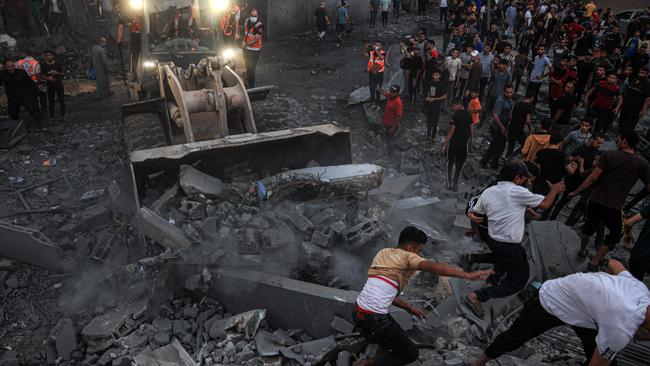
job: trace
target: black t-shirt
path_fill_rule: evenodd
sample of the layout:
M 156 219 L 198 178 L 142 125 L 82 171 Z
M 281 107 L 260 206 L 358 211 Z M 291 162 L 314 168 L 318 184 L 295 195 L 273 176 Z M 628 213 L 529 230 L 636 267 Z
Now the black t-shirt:
M 640 111 L 644 103 L 646 98 L 650 97 L 650 81 L 647 79 L 642 80 L 634 79 L 628 86 L 625 90 L 623 98 L 622 109 L 629 109 L 637 111 Z
M 584 170 L 588 170 L 592 168 L 595 161 L 598 156 L 598 150 L 583 144 L 574 150 L 571 154 L 571 156 L 582 157 L 584 160 Z
M 489 45 L 493 47 L 499 35 L 498 31 L 489 31 L 486 36 L 485 43 L 487 45 Z
M 526 123 L 527 115 L 532 113 L 533 109 L 532 104 L 523 101 L 519 101 L 514 107 L 512 113 L 511 122 L 509 128 L 511 132 L 519 133 L 523 132 L 524 127 Z
M 606 33 L 603 40 L 603 48 L 608 54 L 613 52 L 614 48 L 618 46 L 620 47 L 622 39 L 622 35 L 620 33 L 616 33 L 610 32 L 611 33 Z
M 562 97 L 558 99 L 556 106 L 557 110 L 563 109 L 563 113 L 560 117 L 556 122 L 557 124 L 566 125 L 570 123 L 571 118 L 576 100 L 575 96 L 565 93 Z
M 430 85 L 429 84 L 428 96 L 431 97 L 440 97 L 447 93 L 448 85 L 448 83 L 442 81 L 442 79 L 438 81 L 432 81 Z M 436 101 L 438 102 L 433 102 L 436 103 L 441 103 L 444 101 Z
M 641 54 L 640 52 L 636 52 L 630 59 L 630 61 L 632 68 L 636 71 L 634 72 L 638 71 L 638 69 L 643 67 L 648 64 L 650 60 L 650 56 L 646 53 Z
M 575 54 L 579 56 L 583 56 L 587 54 L 589 49 L 593 48 L 594 39 L 594 35 L 591 33 L 586 33 L 583 37 L 576 42 L 575 53 Z
M 453 134 L 450 140 L 450 143 L 466 143 L 470 136 L 471 130 L 472 119 L 470 113 L 465 110 L 461 110 L 455 112 L 452 116 L 452 118 L 449 123 L 450 125 L 454 125 L 455 129 Z
M 540 167 L 540 173 L 537 179 L 543 182 L 548 181 L 554 184 L 563 179 L 565 169 L 564 162 L 564 155 L 562 151 L 558 149 L 546 148 L 537 152 L 536 156 L 536 160 Z
M 327 22 L 326 17 L 327 16 L 326 11 L 324 8 L 318 7 L 315 12 L 316 21 L 317 23 L 317 27 L 320 29 L 324 28 L 327 26 Z
M 576 66 L 578 78 L 581 82 L 586 83 L 589 75 L 595 71 L 595 67 L 593 63 L 594 62 L 586 62 L 582 60 L 579 60 Z
M 49 64 L 46 62 L 42 62 L 41 65 L 41 73 L 43 74 L 43 78 L 50 76 L 50 71 L 56 71 L 62 73 L 64 72 L 64 69 L 62 65 L 55 61 L 53 64 Z M 61 76 L 55 76 L 56 80 L 57 81 L 51 82 L 53 81 L 46 80 L 47 83 L 57 83 L 61 82 L 62 78 Z
M 423 62 L 422 58 L 418 56 L 414 56 L 411 60 L 411 62 L 409 66 L 410 73 L 409 77 L 412 78 L 418 77 L 417 76 L 418 71 L 422 68 L 423 64 Z

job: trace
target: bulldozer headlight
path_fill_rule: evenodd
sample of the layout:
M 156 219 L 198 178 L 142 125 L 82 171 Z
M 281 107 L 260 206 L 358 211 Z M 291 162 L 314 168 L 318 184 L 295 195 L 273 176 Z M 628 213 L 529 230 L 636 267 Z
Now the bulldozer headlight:
M 212 11 L 216 12 L 220 12 L 224 11 L 229 8 L 230 4 L 230 0 L 210 0 L 210 7 Z
M 222 56 L 226 61 L 232 60 L 235 58 L 236 54 L 234 49 L 227 49 L 223 51 Z
M 148 60 L 149 61 L 144 61 L 143 66 L 146 69 L 152 69 L 156 66 L 154 61 Z
M 131 0 L 129 1 L 130 7 L 134 10 L 141 10 L 143 7 L 143 0 Z

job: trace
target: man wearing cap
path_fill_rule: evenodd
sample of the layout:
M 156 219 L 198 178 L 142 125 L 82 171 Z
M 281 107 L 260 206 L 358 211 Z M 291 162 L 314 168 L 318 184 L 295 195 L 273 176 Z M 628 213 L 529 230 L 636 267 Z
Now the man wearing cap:
M 610 260 L 608 264 L 608 273 L 577 273 L 547 281 L 541 286 L 540 290 L 523 308 L 522 312 L 509 329 L 497 337 L 478 358 L 469 363 L 470 366 L 483 366 L 490 360 L 517 349 L 528 341 L 552 328 L 564 325 L 571 326 L 581 342 L 587 361 L 583 364 L 593 366 L 603 366 L 613 364 L 617 353 L 627 346 L 632 339 L 646 340 L 650 331 L 650 292 L 645 284 L 634 278 L 619 261 Z
M 394 138 L 400 126 L 401 120 L 403 116 L 403 103 L 399 95 L 400 93 L 400 87 L 397 85 L 392 85 L 389 91 L 381 89 L 379 90 L 387 99 L 384 113 L 383 122 L 385 129 L 385 134 L 384 136 L 388 151 L 390 154 L 392 151 Z
M 464 256 L 468 264 L 480 262 L 485 263 L 494 263 L 494 274 L 487 278 L 488 286 L 471 293 L 464 298 L 464 303 L 471 308 L 476 315 L 483 318 L 485 314 L 482 303 L 492 298 L 503 298 L 515 294 L 525 287 L 529 277 L 529 266 L 526 253 L 521 244 L 523 238 L 525 221 L 525 213 L 528 208 L 536 208 L 547 209 L 552 206 L 557 196 L 565 189 L 562 181 L 555 184 L 549 184 L 549 193 L 545 196 L 531 193 L 527 188 L 531 175 L 524 163 L 512 160 L 501 169 L 498 183 L 482 192 L 476 204 L 468 213 L 469 219 L 478 224 L 483 224 L 487 219 L 488 227 L 488 234 L 485 240 L 492 253 L 485 255 L 470 254 Z

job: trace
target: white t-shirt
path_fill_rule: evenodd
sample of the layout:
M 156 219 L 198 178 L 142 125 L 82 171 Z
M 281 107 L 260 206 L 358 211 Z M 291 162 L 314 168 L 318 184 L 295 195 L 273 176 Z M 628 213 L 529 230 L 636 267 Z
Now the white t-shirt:
M 487 188 L 480 196 L 472 211 L 479 214 L 487 215 L 488 221 L 488 233 L 491 238 L 498 241 L 510 243 L 521 243 L 523 238 L 525 222 L 525 212 L 528 207 L 536 207 L 544 200 L 544 196 L 535 194 L 531 192 L 526 188 L 507 181 L 500 181 L 497 185 Z
M 624 271 L 618 275 L 611 275 L 603 272 L 593 273 L 578 273 L 545 282 L 539 292 L 540 302 L 544 309 L 569 325 L 598 330 L 596 341 L 600 353 L 606 360 L 612 360 L 617 352 L 625 348 L 639 327 L 645 320 L 647 308 L 650 304 L 650 292 L 645 284 L 637 280 L 628 272 Z
M 389 11 L 390 6 L 391 2 L 390 0 L 380 0 L 380 9 L 382 12 L 386 12 Z
M 529 9 L 525 13 L 525 18 L 527 26 L 530 27 L 532 22 L 532 14 Z
M 456 58 L 454 59 L 450 56 L 449 55 L 446 59 L 446 65 L 447 69 L 449 72 L 449 81 L 452 82 L 455 80 L 461 67 L 461 62 L 460 58 Z
M 438 5 L 442 8 L 443 7 L 447 7 L 448 5 L 448 1 L 446 0 L 440 0 L 440 5 Z

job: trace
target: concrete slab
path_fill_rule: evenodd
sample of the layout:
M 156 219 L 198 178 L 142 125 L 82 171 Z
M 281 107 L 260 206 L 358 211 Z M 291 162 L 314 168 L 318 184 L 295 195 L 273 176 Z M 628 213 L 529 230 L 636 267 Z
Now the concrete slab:
M 347 164 L 345 165 L 313 167 L 288 171 L 263 180 L 264 184 L 271 187 L 285 181 L 289 181 L 304 178 L 316 179 L 327 184 L 334 190 L 349 191 L 369 191 L 380 186 L 382 182 L 383 168 L 380 166 L 372 164 Z
M 50 240 L 39 231 L 32 229 L 8 224 L 0 221 L 0 256 L 41 267 L 58 271 L 67 269 L 62 266 L 61 260 L 62 249 Z
M 393 210 L 403 210 L 433 205 L 441 201 L 435 197 L 429 198 L 425 198 L 418 196 L 417 197 L 413 197 L 406 199 L 399 200 L 394 203 L 391 208 Z
M 279 345 L 273 341 L 273 335 L 269 332 L 265 330 L 259 330 L 255 336 L 254 340 L 257 351 L 259 355 L 264 357 L 275 356 L 279 355 L 281 349 L 285 348 L 285 346 Z
M 138 212 L 135 218 L 135 223 L 145 235 L 149 237 L 163 246 L 173 249 L 181 249 L 189 247 L 192 245 L 191 239 L 187 238 L 181 229 L 168 222 L 160 216 L 151 210 L 143 206 Z
M 391 177 L 384 177 L 381 186 L 369 192 L 370 196 L 374 196 L 388 194 L 394 195 L 399 197 L 400 196 L 413 186 L 415 182 L 419 179 L 419 175 L 405 175 L 407 176 Z
M 57 355 L 65 361 L 70 360 L 72 351 L 77 349 L 77 339 L 73 321 L 67 318 L 63 318 L 57 323 L 52 332 L 51 337 L 54 341 L 57 353 Z
M 576 254 L 579 249 L 580 239 L 577 233 L 573 229 L 558 221 L 534 221 L 527 226 L 528 232 L 528 240 L 523 244 L 528 253 L 529 261 L 531 265 L 531 278 L 541 282 L 581 271 L 584 261 L 578 259 Z
M 224 184 L 220 179 L 213 177 L 198 170 L 189 165 L 181 165 L 179 169 L 179 183 L 184 192 L 189 195 L 196 194 L 201 194 L 211 198 L 217 197 L 223 193 L 225 188 Z
M 159 348 L 155 350 L 141 353 L 134 357 L 133 361 L 136 366 L 163 366 L 167 365 L 186 366 L 197 366 L 197 365 L 176 338 L 171 344 Z
M 331 288 L 264 273 L 232 267 L 210 268 L 217 278 L 211 282 L 210 292 L 224 304 L 226 308 L 233 312 L 246 311 L 252 308 L 263 308 L 267 310 L 266 320 L 272 328 L 298 328 L 303 329 L 309 334 L 315 337 L 323 337 L 332 334 L 329 325 L 336 315 L 351 322 L 353 308 L 358 292 Z M 188 266 L 184 269 L 180 264 L 176 271 L 191 273 L 192 266 Z
M 280 352 L 283 356 L 296 361 L 302 365 L 307 364 L 320 364 L 337 348 L 336 340 L 334 336 L 318 339 L 313 341 L 299 344 L 281 349 Z

